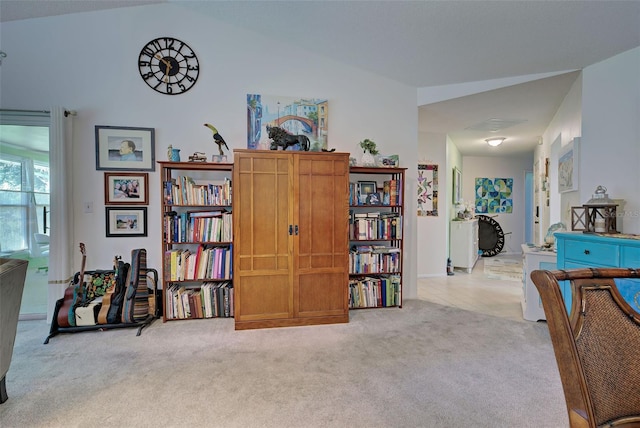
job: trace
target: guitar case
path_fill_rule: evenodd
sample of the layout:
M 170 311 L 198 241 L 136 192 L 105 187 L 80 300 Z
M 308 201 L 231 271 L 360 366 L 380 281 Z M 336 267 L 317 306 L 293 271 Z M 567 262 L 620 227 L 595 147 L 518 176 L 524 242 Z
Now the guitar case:
M 127 279 L 128 279 L 130 270 L 130 264 L 118 260 L 118 274 L 115 287 L 107 315 L 107 323 L 111 324 L 120 323 L 123 305 L 125 296 Z
M 131 255 L 131 266 L 128 284 L 125 296 L 122 314 L 122 323 L 133 323 L 144 320 L 149 316 L 149 290 L 147 284 L 147 274 L 146 249 L 133 249 Z

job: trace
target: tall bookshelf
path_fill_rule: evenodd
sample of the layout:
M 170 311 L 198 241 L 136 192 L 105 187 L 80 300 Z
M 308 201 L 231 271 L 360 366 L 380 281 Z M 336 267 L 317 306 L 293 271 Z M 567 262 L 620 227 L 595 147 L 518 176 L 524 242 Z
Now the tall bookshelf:
M 160 161 L 160 172 L 162 199 L 162 234 L 163 322 L 177 320 L 222 317 L 232 317 L 234 313 L 234 296 L 232 280 L 232 233 L 232 183 L 233 163 L 181 162 Z
M 350 170 L 349 215 L 349 309 L 392 307 L 402 307 L 404 212 L 405 168 L 380 168 L 351 166 Z

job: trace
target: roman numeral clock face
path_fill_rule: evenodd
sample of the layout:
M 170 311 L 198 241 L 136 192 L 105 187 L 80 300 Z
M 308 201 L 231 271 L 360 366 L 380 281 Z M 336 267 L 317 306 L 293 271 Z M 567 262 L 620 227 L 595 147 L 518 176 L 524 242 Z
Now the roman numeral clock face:
M 185 43 L 177 39 L 169 37 L 161 37 L 153 40 L 145 45 L 140 53 L 138 63 L 140 75 L 148 86 L 163 94 L 174 95 L 186 92 L 196 83 L 199 73 L 199 65 L 197 57 L 192 49 Z

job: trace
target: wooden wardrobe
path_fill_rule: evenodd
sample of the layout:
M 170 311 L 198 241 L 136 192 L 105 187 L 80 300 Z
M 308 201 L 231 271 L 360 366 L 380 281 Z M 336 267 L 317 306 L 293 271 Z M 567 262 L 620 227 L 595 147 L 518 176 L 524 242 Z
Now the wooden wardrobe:
M 235 329 L 243 329 L 348 322 L 348 205 L 349 153 L 335 153 L 287 151 L 235 150 L 233 180 L 233 257 Z

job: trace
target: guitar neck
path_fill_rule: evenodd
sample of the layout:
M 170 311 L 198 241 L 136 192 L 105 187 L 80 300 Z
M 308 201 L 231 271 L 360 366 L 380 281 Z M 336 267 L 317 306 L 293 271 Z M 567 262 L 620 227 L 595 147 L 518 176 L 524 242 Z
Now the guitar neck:
M 78 285 L 80 290 L 82 290 L 84 286 L 84 275 L 86 263 L 86 257 L 85 244 L 80 242 L 79 247 L 80 245 L 80 250 L 82 254 L 81 271 L 80 269 L 79 283 Z

